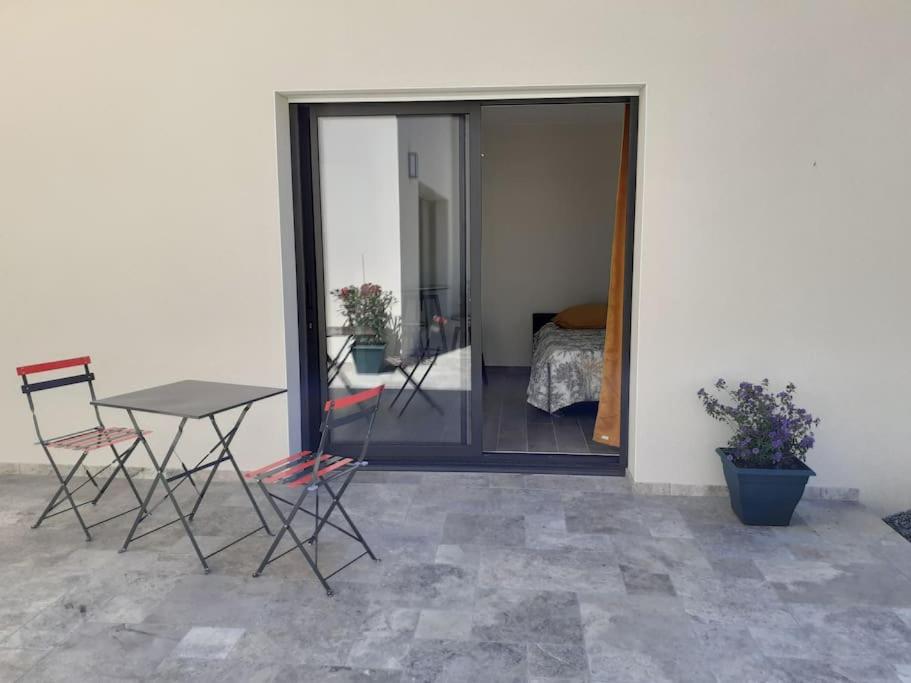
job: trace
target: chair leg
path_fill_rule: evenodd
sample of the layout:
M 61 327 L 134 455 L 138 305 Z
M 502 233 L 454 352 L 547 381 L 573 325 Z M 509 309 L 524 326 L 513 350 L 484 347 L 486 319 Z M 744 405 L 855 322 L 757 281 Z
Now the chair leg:
M 130 457 L 135 451 L 140 442 L 137 438 L 128 449 L 123 454 L 119 454 L 116 448 L 112 445 L 110 447 L 117 464 L 113 472 L 104 483 L 96 495 L 92 500 L 92 505 L 96 505 L 119 472 L 122 471 L 137 501 L 141 506 L 143 501 L 129 473 L 126 468 L 126 463 Z
M 304 544 L 293 529 L 292 522 L 309 492 L 306 488 L 294 504 L 288 516 L 283 515 L 274 500 L 272 495 L 260 480 L 259 485 L 264 495 L 281 521 L 282 525 L 275 537 L 267 552 L 253 576 L 257 577 L 261 575 L 266 565 L 274 561 L 273 555 L 285 532 L 289 533 L 293 540 L 296 547 L 300 550 L 308 564 L 325 590 L 328 596 L 332 597 L 334 593 L 330 586 L 318 568 L 317 564 L 306 550 Z
M 371 559 L 377 562 L 381 560 L 375 555 L 341 503 L 340 498 L 348 484 L 347 480 L 337 495 L 333 491 L 329 486 L 327 481 L 323 483 L 334 502 L 327 511 L 324 520 L 328 521 L 328 518 L 336 507 L 344 517 L 352 531 Z M 352 478 L 354 473 L 352 472 Z
M 69 483 L 84 461 L 88 454 L 88 451 L 83 451 L 76 463 L 64 479 L 58 467 L 50 453 L 46 451 L 47 456 L 50 462 L 52 468 L 60 483 L 60 486 L 48 505 L 31 528 L 37 529 L 55 506 L 61 492 L 65 495 L 85 535 L 87 541 L 91 541 L 92 538 L 86 525 L 73 499 L 68 487 Z
M 274 501 L 272 494 L 269 492 L 262 480 L 258 480 L 258 484 L 264 496 L 280 519 L 282 524 L 279 530 L 275 535 L 272 543 L 256 571 L 253 574 L 254 578 L 260 576 L 266 565 L 270 563 L 273 555 L 284 535 L 289 529 L 292 521 L 303 502 L 309 492 L 306 488 L 294 504 L 292 510 L 287 520 Z

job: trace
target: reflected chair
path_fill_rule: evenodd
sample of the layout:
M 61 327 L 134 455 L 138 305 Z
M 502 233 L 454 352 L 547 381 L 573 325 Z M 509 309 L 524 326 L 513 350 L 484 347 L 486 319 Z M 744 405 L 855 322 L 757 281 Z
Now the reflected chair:
M 413 387 L 413 392 L 404 403 L 398 413 L 398 417 L 401 417 L 415 396 L 420 395 L 437 412 L 441 415 L 445 412 L 423 388 L 423 383 L 435 365 L 440 354 L 439 349 L 422 346 L 418 354 L 407 362 L 404 358 L 396 359 L 388 359 L 392 366 L 404 376 L 405 380 L 389 404 L 391 410 L 403 393 L 409 386 Z M 425 367 L 422 373 L 416 381 L 415 376 L 421 367 Z
M 93 382 L 95 377 L 90 368 L 91 358 L 86 356 L 18 367 L 16 371 L 22 382 L 21 390 L 27 399 L 39 445 L 42 447 L 59 482 L 58 489 L 32 527 L 37 528 L 44 520 L 72 510 L 84 533 L 86 541 L 92 540 L 89 529 L 138 509 L 142 506 L 142 500 L 126 467 L 126 463 L 140 442 L 139 432 L 131 428 L 104 426 L 98 406 L 93 406 L 97 425 L 83 430 L 49 438 L 43 437 L 35 407 L 34 394 L 40 392 L 76 384 L 87 383 L 92 401 L 96 398 Z M 89 504 L 96 505 L 105 493 L 118 473 L 122 473 L 139 505 L 87 526 L 78 508 Z M 70 485 L 73 478 L 85 461 L 91 451 L 109 448 L 115 459 L 94 475 L 85 467 L 86 481 L 71 490 Z M 52 454 L 52 449 L 74 451 L 80 453 L 75 463 L 65 477 Z M 81 374 L 34 382 L 29 380 L 33 375 L 82 366 Z M 97 492 L 93 498 L 78 504 L 74 502 L 74 494 L 90 483 L 96 488 Z M 102 474 L 113 466 L 113 471 L 100 487 L 94 477 Z M 115 444 L 132 442 L 123 453 L 119 452 Z M 69 503 L 69 508 L 53 511 L 65 503 Z
M 254 479 L 282 522 L 281 527 L 253 576 L 259 577 L 267 565 L 298 548 L 330 598 L 334 594 L 328 582 L 330 578 L 366 555 L 379 562 L 340 501 L 359 468 L 368 464 L 365 459 L 384 386 L 381 385 L 346 397 L 327 401 L 320 429 L 321 437 L 316 452 L 304 451 L 245 474 L 247 478 Z M 364 551 L 328 575 L 324 575 L 319 568 L 319 536 L 326 525 L 355 540 L 363 547 Z M 332 430 L 362 420 L 368 424 L 360 453 L 356 458 L 330 455 L 326 450 Z M 314 519 L 313 533 L 302 540 L 292 525 L 299 511 Z M 267 485 L 283 486 L 292 491 L 300 490 L 300 494 L 292 500 L 270 490 Z M 294 545 L 280 554 L 274 554 L 286 532 L 291 536 Z M 325 489 L 331 501 L 325 513 L 320 515 L 320 489 Z M 347 523 L 348 530 L 328 520 L 337 509 Z M 303 504 L 311 492 L 315 495 L 314 511 L 304 509 Z M 290 506 L 287 515 L 283 513 L 277 502 Z M 304 545 L 312 546 L 312 557 Z M 335 480 L 340 480 L 341 484 L 335 489 Z
M 327 353 L 327 386 L 331 387 L 336 378 L 340 378 L 349 391 L 352 387 L 343 372 L 343 365 L 351 355 L 354 349 L 354 336 L 349 334 L 345 336 L 342 346 L 333 357 Z

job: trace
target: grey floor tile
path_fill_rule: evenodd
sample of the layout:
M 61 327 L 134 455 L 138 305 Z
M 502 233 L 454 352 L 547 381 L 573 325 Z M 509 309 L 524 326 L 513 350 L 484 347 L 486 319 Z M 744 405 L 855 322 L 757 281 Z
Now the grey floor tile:
M 280 623 L 276 621 L 253 629 L 248 629 L 232 649 L 225 661 L 240 663 L 256 663 L 267 665 L 278 663 L 298 667 L 345 666 L 358 629 L 327 616 L 325 620 L 329 625 L 318 623 L 309 618 L 295 619 L 294 613 Z M 310 604 L 299 606 L 300 611 L 314 609 Z M 306 646 L 302 645 L 302 633 L 306 633 Z M 320 615 L 327 615 L 322 609 L 317 608 Z M 158 672 L 165 673 L 160 666 Z
M 524 488 L 552 490 L 570 493 L 582 493 L 586 492 L 603 493 L 630 493 L 630 485 L 625 477 L 609 476 L 569 475 L 535 474 L 524 476 Z
M 579 590 L 602 591 L 606 593 L 626 593 L 615 556 L 611 553 L 573 549 L 550 550 L 482 548 L 478 579 L 481 585 L 530 590 L 549 590 L 557 586 L 565 590 L 575 591 Z
M 655 594 L 672 596 L 676 594 L 668 574 L 651 572 L 639 568 L 621 564 L 620 568 L 624 583 L 628 594 Z
M 485 488 L 490 486 L 490 475 L 484 473 L 462 472 L 424 472 L 421 481 L 425 488 L 430 487 L 440 487 L 451 488 L 455 487 L 468 488 Z
M 571 644 L 529 643 L 527 647 L 528 672 L 531 679 L 583 680 L 588 675 L 588 663 L 586 651 L 580 640 Z
M 610 535 L 601 533 L 593 533 L 589 534 L 576 532 L 572 533 L 566 531 L 565 518 L 561 515 L 536 515 L 525 515 L 526 535 L 526 547 L 533 549 L 551 550 L 558 549 L 571 548 L 609 552 L 615 552 L 613 541 Z
M 471 635 L 472 627 L 472 612 L 469 605 L 462 609 L 424 609 L 420 611 L 418 623 L 415 633 L 415 638 L 437 640 L 468 640 Z
M 169 683 L 177 681 L 192 681 L 196 683 L 269 683 L 282 680 L 306 680 L 306 676 L 302 676 L 299 670 L 294 677 L 288 678 L 287 674 L 293 671 L 292 667 L 284 665 L 281 660 L 273 661 L 240 661 L 232 659 L 218 660 L 168 657 L 161 662 L 153 674 L 143 680 L 153 683 Z
M 639 535 L 615 534 L 613 538 L 619 563 L 656 573 L 664 573 L 686 569 L 711 571 L 711 565 L 702 551 L 692 543 L 685 539 L 644 537 Z
M 526 487 L 525 482 L 525 475 L 514 473 L 492 473 L 488 475 L 489 481 L 491 487 L 500 488 L 520 489 Z
M 775 588 L 782 600 L 790 602 L 824 604 L 861 604 L 894 607 L 911 606 L 911 579 L 883 564 L 832 564 L 827 562 L 756 560 L 756 564 L 765 577 Z
M 415 563 L 402 565 L 386 575 L 377 594 L 378 598 L 396 606 L 423 608 L 456 608 L 466 605 L 473 599 L 477 578 L 477 573 L 463 566 L 432 563 Z
M 460 567 L 466 570 L 472 575 L 476 575 L 480 562 L 480 558 L 481 550 L 480 546 L 465 544 L 456 545 L 448 544 L 441 544 L 437 548 L 434 560 L 435 563 L 452 565 Z
M 761 681 L 771 683 L 829 683 L 833 681 L 875 683 L 896 683 L 900 680 L 891 667 L 870 662 L 857 667 L 848 666 L 820 659 L 808 659 L 781 657 L 768 657 L 754 653 L 740 657 L 718 657 L 711 665 L 718 683 L 742 683 L 746 681 Z
M 156 623 L 239 628 L 255 627 L 269 617 L 270 599 L 279 598 L 287 594 L 287 588 L 279 586 L 282 580 L 265 575 L 258 578 L 246 578 L 201 574 L 183 578 L 172 590 L 162 596 L 156 609 L 150 613 L 143 623 Z M 315 581 L 301 584 L 300 589 L 308 588 L 310 596 L 319 593 Z
M 8 649 L 0 648 L 0 680 L 5 681 L 14 681 L 25 675 L 42 658 L 51 651 L 49 649 L 45 650 L 23 649 Z
M 27 527 L 55 487 L 50 477 L 0 477 L 0 679 L 40 680 L 367 681 L 678 681 L 911 681 L 911 547 L 860 505 L 804 500 L 791 528 L 744 527 L 733 515 L 727 498 L 650 497 L 633 494 L 624 478 L 438 473 L 373 473 L 358 480 L 348 507 L 382 563 L 362 559 L 331 580 L 337 596 L 329 600 L 298 553 L 288 554 L 256 580 L 249 576 L 270 540 L 258 534 L 212 558 L 213 574 L 205 576 L 177 524 L 136 542 L 126 554 L 116 553 L 131 522 L 128 516 L 100 527 L 92 544 L 81 542 L 75 522 L 62 515 L 34 531 Z M 195 526 L 208 548 L 255 525 L 255 518 L 236 482 L 216 482 Z M 320 566 L 326 569 L 356 556 L 357 543 L 333 530 L 320 545 Z M 129 491 L 116 483 L 98 513 L 129 502 Z M 242 634 L 237 638 L 193 641 L 201 633 Z M 183 487 L 180 500 L 192 503 L 192 490 Z
M 624 533 L 641 536 L 650 536 L 649 530 L 635 510 L 635 497 L 631 495 L 617 494 L 605 494 L 593 492 L 575 492 L 563 495 L 563 506 L 565 513 L 567 531 L 579 533 L 607 533 L 611 534 Z
M 911 627 L 892 609 L 874 606 L 821 606 L 805 604 L 791 606 L 791 611 L 800 625 L 821 633 L 825 639 L 834 644 L 838 658 L 849 657 L 860 659 L 876 654 L 883 660 L 898 664 L 911 664 Z
M 397 608 L 373 612 L 361 627 L 351 646 L 347 659 L 347 664 L 352 667 L 388 670 L 400 669 L 412 642 L 419 618 L 418 610 Z
M 479 515 L 463 513 L 452 513 L 447 516 L 444 524 L 442 540 L 444 544 L 457 544 L 508 546 L 523 546 L 525 542 L 525 518 L 520 515 L 507 516 L 489 515 Z
M 374 470 L 367 466 L 357 473 L 355 481 L 358 483 L 379 483 L 396 485 L 401 484 L 419 484 L 422 480 L 423 474 L 418 472 L 403 472 Z
M 467 681 L 483 681 L 491 683 L 523 683 L 526 679 L 526 645 L 489 642 L 471 642 L 436 640 L 420 640 L 413 644 L 403 670 L 402 681 L 416 682 L 463 683 Z
M 202 627 L 193 627 L 184 636 L 173 651 L 172 656 L 182 658 L 209 659 L 226 659 L 231 650 L 244 633 L 244 629 L 234 628 Z
M 307 668 L 302 671 L 300 668 L 288 669 L 282 672 L 275 680 L 280 681 L 287 681 L 291 680 L 316 683 L 399 683 L 402 673 L 398 670 L 384 670 L 359 667 L 325 667 Z
M 586 595 L 580 597 L 582 615 L 592 680 L 597 681 L 619 680 L 628 681 L 714 681 L 707 655 L 702 649 L 679 602 L 671 597 L 637 596 L 610 597 Z
M 582 627 L 578 601 L 575 593 L 552 591 L 523 591 L 498 588 L 480 588 L 476 596 L 471 636 L 481 640 L 501 642 L 527 642 L 569 644 L 582 642 Z
M 720 557 L 708 556 L 709 561 L 716 573 L 722 576 L 737 578 L 755 579 L 760 580 L 764 578 L 753 560 L 748 558 L 726 557 Z
M 171 626 L 145 624 L 140 626 L 100 624 L 89 623 L 73 632 L 67 640 L 38 662 L 28 674 L 30 679 L 38 681 L 73 681 L 106 680 L 138 681 L 151 675 L 160 663 L 174 648 L 182 636 L 184 629 Z

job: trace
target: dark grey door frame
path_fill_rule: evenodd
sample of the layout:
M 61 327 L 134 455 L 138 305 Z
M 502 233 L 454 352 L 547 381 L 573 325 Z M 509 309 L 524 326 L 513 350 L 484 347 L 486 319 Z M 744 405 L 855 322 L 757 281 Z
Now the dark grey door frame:
M 326 353 L 319 173 L 317 116 L 426 115 L 445 114 L 466 115 L 468 136 L 467 202 L 467 244 L 469 255 L 469 309 L 471 316 L 472 381 L 469 402 L 471 444 L 463 446 L 433 444 L 377 445 L 371 446 L 371 466 L 398 469 L 584 473 L 613 475 L 625 473 L 628 457 L 631 309 L 637 153 L 638 97 L 593 97 L 455 101 L 290 104 L 292 178 L 300 356 L 301 420 L 301 444 L 306 448 L 316 444 L 322 407 L 326 399 Z M 621 415 L 621 447 L 617 455 L 588 455 L 517 453 L 484 453 L 482 439 L 483 387 L 481 379 L 482 327 L 480 311 L 482 284 L 478 265 L 481 261 L 481 107 L 494 105 L 566 104 L 576 103 L 630 103 L 630 144 L 626 262 Z
M 292 131 L 292 144 L 298 147 L 298 162 L 303 161 L 302 149 L 308 149 L 309 169 L 297 171 L 301 180 L 309 178 L 309 194 L 305 183 L 295 182 L 301 195 L 308 194 L 307 200 L 298 202 L 302 209 L 309 204 L 310 215 L 295 216 L 296 243 L 301 243 L 298 253 L 308 254 L 308 260 L 298 264 L 299 298 L 307 303 L 307 323 L 299 332 L 309 343 L 300 345 L 311 355 L 300 366 L 307 367 L 308 379 L 301 378 L 301 387 L 308 387 L 301 403 L 307 418 L 302 420 L 302 444 L 316 444 L 319 413 L 327 398 L 327 369 L 321 360 L 326 358 L 326 328 L 320 195 L 318 124 L 319 117 L 395 115 L 400 116 L 452 115 L 465 117 L 466 125 L 464 160 L 467 179 L 462 230 L 468 253 L 468 264 L 480 264 L 480 202 L 474 199 L 480 196 L 480 110 L 475 102 L 444 103 L 423 102 L 419 103 L 382 103 L 291 105 L 291 118 L 297 120 L 297 132 Z M 481 384 L 481 365 L 480 346 L 471 343 L 471 389 L 466 398 L 467 444 L 418 443 L 388 444 L 374 442 L 371 446 L 371 462 L 404 458 L 418 462 L 460 462 L 481 456 L 482 424 L 472 416 L 481 415 L 483 395 L 473 388 Z M 468 266 L 467 303 L 471 327 L 466 330 L 468 340 L 474 340 L 480 324 L 480 278 Z M 302 133 L 306 128 L 306 141 Z

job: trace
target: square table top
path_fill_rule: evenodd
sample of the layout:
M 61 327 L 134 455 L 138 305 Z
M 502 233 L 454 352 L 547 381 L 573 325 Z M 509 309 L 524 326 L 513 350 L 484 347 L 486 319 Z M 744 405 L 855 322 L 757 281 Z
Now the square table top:
M 195 419 L 205 418 L 224 411 L 286 392 L 286 389 L 194 380 L 183 380 L 172 383 L 96 400 L 90 403 L 99 406 L 124 409 Z

